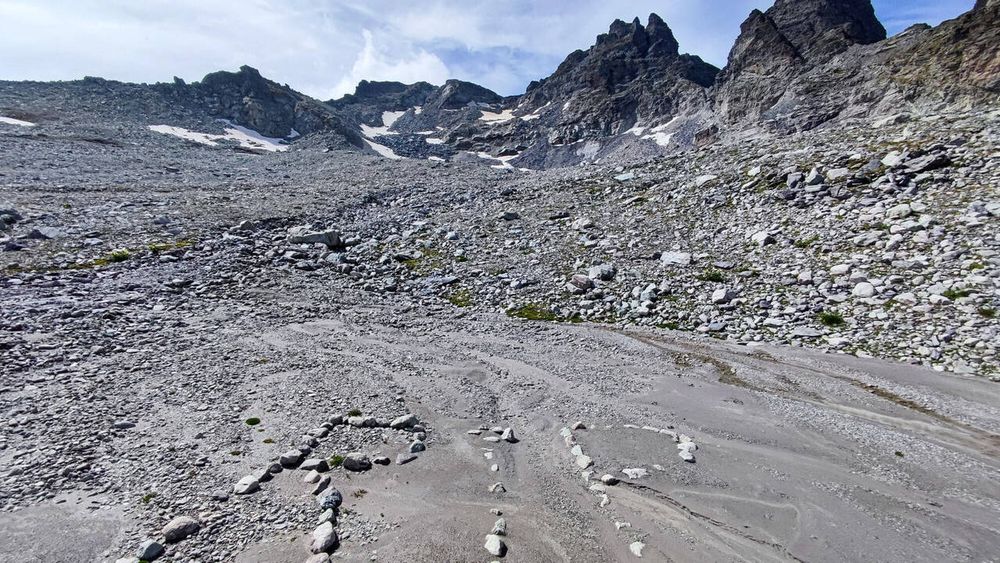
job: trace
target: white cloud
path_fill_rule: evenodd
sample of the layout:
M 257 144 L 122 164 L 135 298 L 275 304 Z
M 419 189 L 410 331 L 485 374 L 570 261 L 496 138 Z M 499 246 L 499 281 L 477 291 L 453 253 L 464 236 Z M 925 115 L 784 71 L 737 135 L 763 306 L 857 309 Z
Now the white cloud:
M 71 80 L 86 75 L 141 82 L 168 81 L 173 75 L 196 81 L 209 72 L 250 64 L 268 77 L 323 99 L 351 91 L 360 79 L 426 80 L 437 84 L 450 77 L 474 81 L 505 94 L 520 93 L 529 81 L 546 76 L 571 50 L 588 48 L 613 20 L 658 13 L 670 25 L 684 50 L 721 67 L 742 23 L 752 8 L 767 8 L 773 0 L 731 0 L 708 2 L 701 0 L 494 0 L 489 3 L 447 0 L 197 0 L 0 0 L 0 79 Z M 894 29 L 918 19 L 944 19 L 970 7 L 974 0 L 875 0 L 877 12 Z
M 400 49 L 379 49 L 370 30 L 366 29 L 362 31 L 364 45 L 354 62 L 350 70 L 331 91 L 329 97 L 339 97 L 347 93 L 352 93 L 360 80 L 392 80 L 408 83 L 423 81 L 439 84 L 448 79 L 451 75 L 448 68 L 440 58 L 424 50 L 417 50 L 400 55 Z

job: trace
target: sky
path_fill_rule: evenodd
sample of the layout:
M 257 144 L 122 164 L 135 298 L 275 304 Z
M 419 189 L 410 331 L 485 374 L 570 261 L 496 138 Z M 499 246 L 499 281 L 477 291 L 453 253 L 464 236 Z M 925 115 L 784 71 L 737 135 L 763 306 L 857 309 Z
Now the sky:
M 719 67 L 724 66 L 729 49 L 739 32 L 739 26 L 753 8 L 766 9 L 773 0 L 132 0 L 0 0 L 0 80 L 68 80 L 91 76 L 134 82 L 169 82 L 175 75 L 192 82 L 215 70 L 234 70 L 247 63 L 267 77 L 324 101 L 352 92 L 360 79 L 441 82 L 451 77 L 471 81 L 506 95 L 522 93 L 529 82 L 549 75 L 572 50 L 588 48 L 614 19 L 646 18 L 651 11 L 660 15 L 674 31 L 683 52 L 692 53 Z M 876 13 L 892 36 L 915 23 L 935 24 L 970 10 L 975 0 L 874 0 Z

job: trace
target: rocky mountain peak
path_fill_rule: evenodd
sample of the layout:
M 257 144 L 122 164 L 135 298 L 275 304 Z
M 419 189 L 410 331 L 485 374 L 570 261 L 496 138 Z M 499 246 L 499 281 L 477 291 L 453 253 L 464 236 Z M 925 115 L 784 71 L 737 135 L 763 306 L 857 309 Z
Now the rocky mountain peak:
M 427 105 L 438 109 L 459 109 L 472 103 L 493 104 L 503 102 L 503 97 L 488 89 L 473 83 L 450 78 L 427 99 Z
M 843 51 L 855 44 L 870 44 L 886 39 L 886 31 L 877 18 L 870 0 L 778 0 L 765 14 L 774 21 L 780 31 L 805 59 L 826 59 Z
M 594 49 L 619 52 L 630 52 L 639 56 L 674 57 L 679 56 L 679 45 L 667 24 L 657 14 L 650 14 L 647 25 L 643 26 L 639 18 L 635 17 L 631 23 L 627 23 L 621 20 L 615 20 L 609 28 L 609 33 L 598 35 Z

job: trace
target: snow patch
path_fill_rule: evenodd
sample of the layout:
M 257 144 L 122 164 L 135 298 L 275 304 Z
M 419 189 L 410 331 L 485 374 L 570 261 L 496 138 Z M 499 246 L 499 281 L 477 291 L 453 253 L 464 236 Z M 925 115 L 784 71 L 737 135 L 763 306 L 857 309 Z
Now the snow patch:
M 644 134 L 648 127 L 637 124 L 627 131 L 626 134 L 632 134 L 643 139 L 651 140 L 660 146 L 667 146 L 671 144 L 673 133 L 663 132 L 680 117 L 676 117 L 667 123 L 656 126 L 650 129 L 648 134 Z
M 381 115 L 383 126 L 371 126 L 363 124 L 360 125 L 363 135 L 369 138 L 373 138 L 377 136 L 396 135 L 397 133 L 389 129 L 395 121 L 405 114 L 405 111 L 386 111 Z
M 425 140 L 428 144 L 437 145 L 442 144 L 444 143 L 443 139 L 439 138 L 426 137 Z
M 0 116 L 0 123 L 11 125 L 26 127 L 33 127 L 37 125 L 31 122 L 3 116 Z
M 376 136 L 395 135 L 395 132 L 389 130 L 388 126 L 383 126 L 377 127 L 361 124 L 362 134 L 367 137 L 372 138 Z
M 401 116 L 405 114 L 405 111 L 385 111 L 382 115 L 383 126 L 388 128 L 392 126 Z
M 415 115 L 420 115 L 422 112 L 422 106 L 414 106 L 413 110 Z
M 441 162 L 445 162 L 445 159 L 437 156 L 429 156 L 428 159 L 430 161 Z
M 147 127 L 151 130 L 158 133 L 170 135 L 209 146 L 218 146 L 218 141 L 236 141 L 242 148 L 263 150 L 271 152 L 287 151 L 288 146 L 281 143 L 282 139 L 266 137 L 253 130 L 234 124 L 226 120 L 219 120 L 227 125 L 224 135 L 195 132 L 182 127 L 163 125 L 151 125 Z
M 511 109 L 507 109 L 500 112 L 501 113 L 496 113 L 483 110 L 481 111 L 482 115 L 479 119 L 488 123 L 501 123 L 509 121 L 515 118 Z
M 402 157 L 398 155 L 388 147 L 369 140 L 364 138 L 365 143 L 372 149 L 379 154 L 387 158 L 394 159 L 402 159 Z
M 652 140 L 659 146 L 669 146 L 673 137 L 673 133 L 656 132 L 651 134 L 642 136 L 642 138 Z
M 495 157 L 485 152 L 470 153 L 468 154 L 474 154 L 480 158 L 493 161 L 497 161 L 500 163 L 491 165 L 491 168 L 500 169 L 516 169 L 508 162 L 520 156 L 518 154 Z

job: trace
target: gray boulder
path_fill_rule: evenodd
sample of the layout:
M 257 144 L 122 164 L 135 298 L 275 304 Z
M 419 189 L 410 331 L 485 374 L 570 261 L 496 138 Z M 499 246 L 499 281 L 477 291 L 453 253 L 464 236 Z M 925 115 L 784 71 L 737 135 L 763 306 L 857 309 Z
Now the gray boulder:
M 200 523 L 196 520 L 187 516 L 178 516 L 172 520 L 162 529 L 162 533 L 165 539 L 168 543 L 174 543 L 185 539 L 195 533 L 200 529 Z

